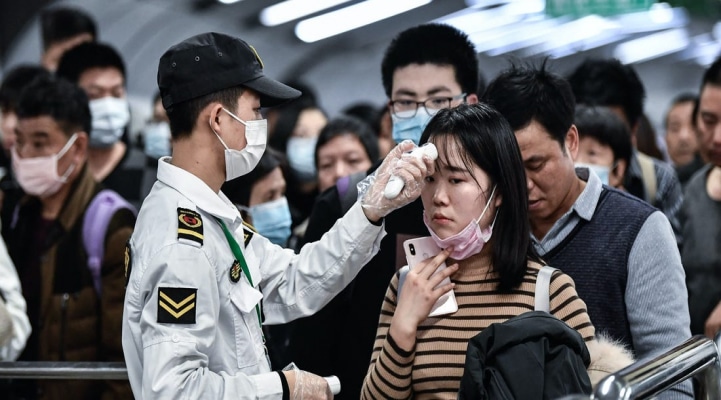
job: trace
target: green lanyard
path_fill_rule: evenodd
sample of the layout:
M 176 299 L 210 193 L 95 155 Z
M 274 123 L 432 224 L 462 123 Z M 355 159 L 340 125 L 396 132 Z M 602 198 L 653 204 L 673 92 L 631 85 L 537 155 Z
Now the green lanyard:
M 251 286 L 254 287 L 251 276 L 250 272 L 245 259 L 242 253 L 239 245 L 235 239 L 221 219 L 215 218 L 221 226 L 232 252 L 239 263 L 243 272 Z M 262 325 L 261 314 L 259 305 L 256 304 L 255 308 L 258 318 L 259 325 L 261 328 L 261 335 L 262 333 Z

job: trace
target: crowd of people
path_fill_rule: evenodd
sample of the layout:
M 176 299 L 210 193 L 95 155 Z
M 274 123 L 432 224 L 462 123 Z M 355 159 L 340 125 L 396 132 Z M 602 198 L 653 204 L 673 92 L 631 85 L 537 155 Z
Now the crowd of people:
M 358 102 L 331 116 L 323 109 L 313 88 L 301 82 L 280 83 L 264 74 L 261 56 L 244 40 L 215 32 L 196 35 L 171 46 L 158 60 L 158 85 L 149 120 L 137 135 L 132 131 L 124 58 L 112 45 L 100 41 L 93 17 L 76 8 L 52 7 L 41 12 L 43 55 L 38 64 L 13 67 L 0 81 L 0 221 L 0 361 L 125 361 L 130 381 L 0 379 L 0 388 L 12 399 L 63 398 L 242 398 L 333 399 L 324 376 L 337 375 L 343 386 L 335 399 L 456 399 L 468 372 L 467 346 L 478 334 L 536 309 L 544 268 L 553 267 L 547 287 L 547 310 L 584 349 L 583 364 L 592 381 L 581 380 L 580 390 L 589 391 L 599 371 L 606 374 L 670 349 L 697 333 L 713 338 L 721 326 L 721 57 L 706 70 L 698 89 L 669 100 L 664 122 L 666 157 L 659 150 L 643 110 L 647 92 L 633 67 L 612 59 L 586 59 L 572 71 L 557 71 L 545 62 L 512 64 L 486 84 L 473 44 L 464 33 L 448 25 L 429 23 L 399 32 L 388 45 L 378 70 L 388 103 L 380 105 Z M 405 240 L 429 236 L 441 251 L 408 270 Z M 451 314 L 428 316 L 435 302 L 452 291 L 459 309 Z M 687 380 L 662 393 L 661 399 L 693 399 L 693 385 Z M 424 144 L 434 144 L 439 157 L 414 157 L 408 152 Z M 394 198 L 383 193 L 389 180 L 400 177 L 404 189 Z

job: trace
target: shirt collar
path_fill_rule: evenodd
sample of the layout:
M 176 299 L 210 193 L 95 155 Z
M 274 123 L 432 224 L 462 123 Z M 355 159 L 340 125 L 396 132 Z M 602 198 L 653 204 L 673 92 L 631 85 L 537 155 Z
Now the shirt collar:
M 158 180 L 173 188 L 183 195 L 200 209 L 214 216 L 231 223 L 240 223 L 241 219 L 239 212 L 229 199 L 221 192 L 215 193 L 206 183 L 196 176 L 189 172 L 170 163 L 172 157 L 164 157 L 159 160 L 157 176 Z
M 594 172 L 587 168 L 583 167 L 576 167 L 576 175 L 581 179 L 587 182 L 586 186 L 574 203 L 572 209 L 584 220 L 590 221 L 593 216 L 601 194 L 603 187 L 599 177 Z

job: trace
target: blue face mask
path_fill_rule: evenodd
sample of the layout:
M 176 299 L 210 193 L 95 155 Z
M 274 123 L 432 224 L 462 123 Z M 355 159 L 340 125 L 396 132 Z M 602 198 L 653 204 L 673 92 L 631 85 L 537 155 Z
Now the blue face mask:
M 316 179 L 315 152 L 317 137 L 307 138 L 309 137 L 291 137 L 288 141 L 286 151 L 289 165 L 294 173 L 301 181 L 306 182 L 312 181 Z
M 283 196 L 275 200 L 253 206 L 248 209 L 253 221 L 253 225 L 260 234 L 268 239 L 273 243 L 282 246 L 286 245 L 291 234 L 291 227 L 292 221 L 287 198 Z
M 606 166 L 594 164 L 579 163 L 575 163 L 575 167 L 587 168 L 591 171 L 595 172 L 600 179 L 602 184 L 609 185 L 610 168 Z
M 143 133 L 144 151 L 147 156 L 155 159 L 171 155 L 171 134 L 169 124 L 166 122 L 156 122 L 154 123 L 149 123 L 144 129 Z
M 413 117 L 407 118 L 400 118 L 397 116 L 403 117 L 403 113 L 413 113 L 413 111 L 406 111 L 401 113 L 391 114 L 393 124 L 392 137 L 396 143 L 400 143 L 405 140 L 411 140 L 417 145 L 418 145 L 423 132 L 429 122 L 438 110 L 430 110 L 434 115 L 430 115 L 426 110 L 417 109 Z

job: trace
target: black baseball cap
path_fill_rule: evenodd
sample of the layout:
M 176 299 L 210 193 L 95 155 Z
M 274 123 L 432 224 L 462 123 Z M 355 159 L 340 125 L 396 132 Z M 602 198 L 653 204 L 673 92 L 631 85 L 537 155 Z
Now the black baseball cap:
M 225 89 L 241 85 L 254 90 L 260 95 L 261 106 L 266 107 L 274 106 L 299 97 L 302 92 L 268 77 L 263 74 L 263 63 L 254 48 L 241 39 L 220 33 L 210 32 L 191 37 L 168 49 L 160 58 L 157 80 L 164 108 L 168 109 L 176 104 Z

